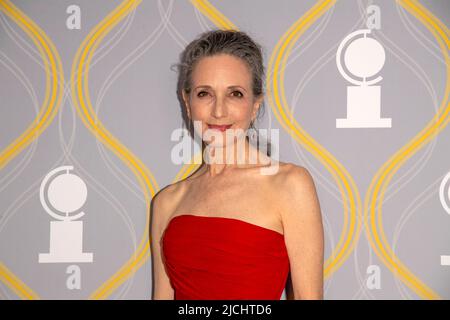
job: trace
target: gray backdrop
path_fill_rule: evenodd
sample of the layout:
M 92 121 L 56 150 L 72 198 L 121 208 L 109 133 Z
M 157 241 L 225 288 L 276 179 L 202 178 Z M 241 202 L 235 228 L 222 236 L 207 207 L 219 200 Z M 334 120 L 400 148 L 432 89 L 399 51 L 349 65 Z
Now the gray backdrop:
M 269 87 L 264 118 L 255 124 L 257 128 L 280 129 L 279 150 L 280 161 L 295 163 L 306 167 L 314 177 L 321 204 L 325 233 L 325 299 L 450 299 L 450 265 L 441 264 L 441 255 L 450 255 L 450 215 L 445 208 L 450 203 L 449 184 L 445 178 L 450 169 L 450 129 L 446 125 L 449 88 L 449 48 L 450 2 L 443 0 L 423 1 L 416 11 L 411 11 L 416 1 L 361 0 L 321 1 L 155 1 L 41 1 L 0 1 L 0 299 L 150 299 L 152 284 L 147 224 L 149 199 L 161 188 L 174 181 L 187 166 L 173 164 L 170 155 L 175 142 L 170 140 L 171 132 L 183 125 L 176 93 L 176 73 L 170 69 L 185 45 L 204 30 L 233 26 L 248 33 L 262 45 L 269 79 L 281 76 L 268 66 L 271 57 L 282 57 L 276 45 L 286 43 L 289 30 L 301 17 L 309 17 L 311 24 L 297 32 L 283 70 L 284 102 L 270 103 L 269 98 L 279 99 Z M 371 5 L 379 7 L 379 28 L 374 28 L 369 36 L 384 47 L 385 63 L 379 74 L 381 118 L 392 118 L 392 127 L 336 128 L 336 120 L 347 116 L 347 87 L 352 85 L 339 73 L 336 64 L 336 51 L 341 41 L 353 31 L 367 29 L 366 20 L 374 16 L 365 10 Z M 68 165 L 73 166 L 72 173 L 81 178 L 87 186 L 87 199 L 83 206 L 82 251 L 93 254 L 93 262 L 40 263 L 37 256 L 50 250 L 50 222 L 55 220 L 43 208 L 39 195 L 41 183 L 51 170 Z M 434 117 L 443 122 L 439 129 L 428 130 L 433 136 L 417 148 L 409 150 L 406 160 L 395 169 L 382 168 L 398 158 L 402 148 L 426 133 L 422 131 Z M 75 55 L 87 48 L 93 53 L 88 67 L 77 74 L 71 67 L 86 66 L 87 60 Z M 362 217 L 373 212 L 377 219 L 364 228 Z M 289 121 L 276 116 L 281 108 L 293 115 Z M 91 33 L 109 21 L 116 21 L 110 29 Z M 321 4 L 329 7 L 313 15 L 308 10 Z M 120 6 L 132 6 L 115 16 L 107 16 Z M 434 23 L 421 22 L 413 13 L 418 12 Z M 372 183 L 386 185 L 384 191 L 370 188 Z M 439 196 L 439 187 L 445 188 L 443 201 Z M 78 84 L 87 88 L 82 94 L 77 88 Z M 377 235 L 384 235 L 385 241 L 376 241 Z M 381 174 L 392 174 L 389 182 Z

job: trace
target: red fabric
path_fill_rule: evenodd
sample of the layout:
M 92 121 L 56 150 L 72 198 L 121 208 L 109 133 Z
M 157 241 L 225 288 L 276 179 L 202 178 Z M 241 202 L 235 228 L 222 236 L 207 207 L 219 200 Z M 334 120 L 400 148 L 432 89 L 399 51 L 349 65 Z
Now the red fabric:
M 242 300 L 279 300 L 284 290 L 289 270 L 289 261 L 283 235 L 278 232 L 237 219 L 221 217 L 213 217 L 184 214 L 171 219 L 162 237 L 163 258 L 170 281 L 175 293 L 175 300 L 227 300 L 231 299 Z

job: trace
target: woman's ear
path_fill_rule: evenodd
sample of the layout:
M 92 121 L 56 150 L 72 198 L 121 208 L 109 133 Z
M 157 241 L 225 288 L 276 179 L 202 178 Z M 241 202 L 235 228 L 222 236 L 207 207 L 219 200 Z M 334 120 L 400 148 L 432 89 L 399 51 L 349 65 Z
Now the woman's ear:
M 264 96 L 262 95 L 259 96 L 261 97 L 256 98 L 254 102 L 253 107 L 252 118 L 256 118 L 258 111 L 261 106 Z

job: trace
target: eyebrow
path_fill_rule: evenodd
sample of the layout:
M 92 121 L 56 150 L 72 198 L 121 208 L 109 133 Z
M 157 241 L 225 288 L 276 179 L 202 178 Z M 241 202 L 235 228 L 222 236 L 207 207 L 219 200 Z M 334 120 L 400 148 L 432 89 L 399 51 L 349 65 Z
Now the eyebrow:
M 228 87 L 229 89 L 240 88 L 246 92 L 247 92 L 247 90 L 241 86 L 237 85 L 232 85 Z M 208 85 L 200 85 L 196 87 L 195 86 L 194 90 L 201 88 L 207 88 L 211 89 L 212 87 Z

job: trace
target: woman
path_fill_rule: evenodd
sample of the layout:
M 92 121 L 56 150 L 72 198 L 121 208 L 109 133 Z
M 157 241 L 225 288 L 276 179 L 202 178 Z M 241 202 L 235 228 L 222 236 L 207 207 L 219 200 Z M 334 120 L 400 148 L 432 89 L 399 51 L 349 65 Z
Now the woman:
M 249 130 L 260 111 L 264 96 L 263 87 L 264 70 L 261 48 L 245 32 L 214 30 L 204 33 L 188 45 L 182 54 L 179 69 L 181 95 L 190 128 L 193 121 L 200 124 L 194 132 L 203 138 L 203 148 L 208 147 L 210 152 L 205 152 L 202 165 L 190 177 L 168 186 L 159 192 L 152 200 L 151 246 L 154 275 L 153 288 L 153 299 L 280 299 L 288 278 L 287 299 L 323 299 L 323 229 L 319 202 L 311 175 L 305 168 L 289 163 L 279 162 L 278 170 L 273 174 L 261 174 L 260 169 L 267 164 L 268 156 L 255 148 L 244 135 L 238 135 L 231 141 L 224 139 L 230 130 Z M 258 155 L 258 162 L 249 162 L 249 155 L 254 150 Z M 230 154 L 238 155 L 241 150 L 246 163 L 240 163 L 237 156 L 226 158 Z M 220 155 L 228 161 L 210 161 Z M 205 139 L 207 133 L 214 133 L 215 138 Z

